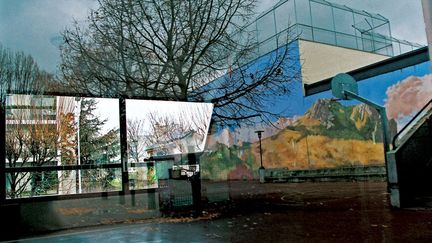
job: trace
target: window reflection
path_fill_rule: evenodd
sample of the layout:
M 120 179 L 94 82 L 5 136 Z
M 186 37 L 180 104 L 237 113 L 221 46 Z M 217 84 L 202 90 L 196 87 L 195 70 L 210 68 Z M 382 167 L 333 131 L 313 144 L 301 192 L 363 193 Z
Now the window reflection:
M 127 100 L 126 104 L 127 116 L 127 130 L 129 162 L 142 162 L 144 158 L 155 156 L 194 153 L 203 151 L 212 112 L 212 104 L 158 101 Z
M 57 194 L 72 194 L 105 190 L 108 178 L 114 177 L 107 176 L 96 169 L 64 171 L 60 166 L 101 165 L 120 162 L 119 146 L 120 147 L 119 133 L 118 100 L 114 99 L 79 98 L 72 97 L 29 95 L 9 95 L 6 100 L 6 167 L 9 171 L 6 175 L 7 192 L 8 198 L 13 198 Z M 40 167 L 43 169 L 36 171 L 34 167 Z M 88 184 L 85 180 L 93 182 Z

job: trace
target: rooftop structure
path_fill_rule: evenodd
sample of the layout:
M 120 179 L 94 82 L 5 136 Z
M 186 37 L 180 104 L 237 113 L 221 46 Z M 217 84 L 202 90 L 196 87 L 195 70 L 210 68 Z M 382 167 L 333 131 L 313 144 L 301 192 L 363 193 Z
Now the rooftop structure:
M 261 56 L 287 43 L 287 33 L 290 35 L 300 39 L 363 51 L 388 56 L 395 56 L 422 47 L 421 45 L 392 37 L 390 24 L 389 20 L 382 15 L 354 9 L 344 5 L 335 4 L 324 0 L 282 0 L 271 8 L 260 15 L 255 20 L 244 27 L 247 32 L 252 31 L 256 35 L 252 37 L 259 43 L 259 47 L 256 53 L 256 57 Z

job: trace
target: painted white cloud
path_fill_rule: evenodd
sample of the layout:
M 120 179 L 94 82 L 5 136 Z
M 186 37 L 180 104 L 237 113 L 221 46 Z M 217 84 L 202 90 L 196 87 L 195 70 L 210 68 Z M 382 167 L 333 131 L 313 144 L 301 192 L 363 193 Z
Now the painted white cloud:
M 429 74 L 422 77 L 411 76 L 389 87 L 386 92 L 388 98 L 387 99 L 385 105 L 387 110 L 387 114 L 389 118 L 398 120 L 403 121 L 408 117 L 420 110 L 432 97 L 432 74 Z

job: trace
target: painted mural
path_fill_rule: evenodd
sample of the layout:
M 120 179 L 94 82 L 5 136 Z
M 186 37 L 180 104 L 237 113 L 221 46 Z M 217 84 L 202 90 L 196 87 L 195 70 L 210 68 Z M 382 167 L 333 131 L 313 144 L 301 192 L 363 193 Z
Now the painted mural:
M 384 165 L 383 140 L 378 112 L 370 107 L 355 101 L 334 101 L 330 91 L 323 92 L 309 97 L 303 97 L 299 80 L 291 94 L 285 97 L 279 98 L 279 109 L 285 105 L 283 117 L 272 124 L 243 127 L 227 127 L 209 136 L 205 154 L 201 160 L 202 178 L 216 180 L 232 180 L 257 178 L 257 171 L 260 165 L 259 143 L 255 130 L 264 130 L 262 142 L 263 154 L 263 165 L 267 168 L 286 168 L 290 170 L 329 168 L 352 166 Z M 386 107 L 391 136 L 395 135 L 432 97 L 432 78 L 429 61 L 421 64 L 364 80 L 359 82 L 359 94 L 377 103 Z

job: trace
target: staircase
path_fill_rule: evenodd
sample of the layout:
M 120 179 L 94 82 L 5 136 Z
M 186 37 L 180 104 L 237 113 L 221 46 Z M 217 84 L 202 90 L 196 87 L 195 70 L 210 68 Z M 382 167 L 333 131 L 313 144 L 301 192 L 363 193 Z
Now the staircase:
M 393 139 L 393 149 L 387 153 L 388 163 L 395 164 L 397 173 L 397 178 L 392 178 L 389 173 L 389 183 L 391 191 L 392 196 L 399 198 L 399 206 L 404 208 L 411 207 L 432 207 L 432 98 Z

